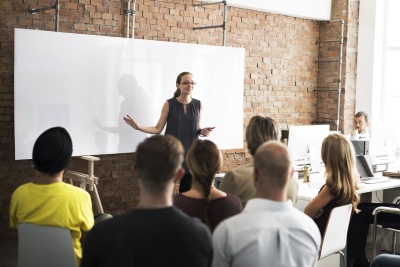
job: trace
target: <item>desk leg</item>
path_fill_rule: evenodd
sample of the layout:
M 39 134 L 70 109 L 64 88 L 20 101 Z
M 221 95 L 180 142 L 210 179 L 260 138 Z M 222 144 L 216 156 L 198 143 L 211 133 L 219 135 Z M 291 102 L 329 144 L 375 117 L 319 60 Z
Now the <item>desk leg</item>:
M 372 202 L 372 192 L 367 192 L 369 193 L 362 193 L 360 196 L 360 203 L 365 202 L 370 202 L 368 203 Z

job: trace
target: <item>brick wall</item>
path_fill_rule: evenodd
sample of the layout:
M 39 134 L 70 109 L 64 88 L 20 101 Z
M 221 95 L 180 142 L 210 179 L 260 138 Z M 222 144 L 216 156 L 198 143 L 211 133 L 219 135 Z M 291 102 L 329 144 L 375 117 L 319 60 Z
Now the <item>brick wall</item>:
M 333 68 L 326 68 L 322 74 L 321 66 L 313 61 L 323 56 L 316 43 L 318 39 L 328 37 L 330 31 L 321 28 L 321 24 L 308 20 L 236 8 L 228 7 L 226 45 L 245 48 L 244 100 L 244 130 L 251 117 L 257 114 L 274 117 L 282 128 L 287 128 L 291 125 L 311 124 L 317 118 L 317 101 L 319 101 L 318 113 L 329 114 L 335 103 L 324 103 L 328 98 L 317 99 L 315 89 L 319 83 L 329 80 L 329 73 L 334 72 Z M 32 169 L 30 161 L 14 161 L 13 95 L 14 28 L 23 28 L 55 31 L 55 11 L 51 10 L 31 15 L 27 8 L 38 8 L 51 5 L 55 1 L 45 0 L 7 0 L 0 2 L 0 130 L 0 239 L 15 238 L 15 232 L 8 229 L 8 214 L 10 197 L 15 188 L 39 175 Z M 165 0 L 158 1 L 138 0 L 135 24 L 135 38 L 142 39 L 215 45 L 222 45 L 222 29 L 213 29 L 194 31 L 193 27 L 197 26 L 222 24 L 223 16 L 223 6 L 215 5 L 197 8 L 194 12 L 193 1 L 185 0 L 181 1 Z M 127 1 L 113 0 L 61 0 L 59 22 L 61 32 L 126 37 L 126 17 L 124 13 Z M 101 161 L 95 163 L 95 175 L 100 178 L 98 189 L 105 211 L 112 214 L 122 213 L 136 206 L 139 195 L 137 181 L 132 173 L 134 154 L 121 154 L 119 155 L 100 155 Z M 343 69 L 344 75 L 343 86 L 345 90 L 341 107 L 341 129 L 350 129 L 354 114 L 355 88 L 356 41 L 358 9 L 358 1 L 333 1 L 332 12 L 333 19 L 346 19 L 346 39 Z M 245 149 L 225 150 L 223 172 L 252 160 Z M 86 172 L 87 166 L 83 160 L 73 159 L 71 163 L 71 169 Z

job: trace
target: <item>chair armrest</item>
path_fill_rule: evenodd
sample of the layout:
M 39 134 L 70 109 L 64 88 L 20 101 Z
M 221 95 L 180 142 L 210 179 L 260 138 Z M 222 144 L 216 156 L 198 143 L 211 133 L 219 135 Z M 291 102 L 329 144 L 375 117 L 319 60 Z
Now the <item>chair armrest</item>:
M 372 214 L 372 215 L 376 216 L 377 214 L 381 212 L 386 213 L 400 214 L 400 210 L 399 208 L 395 208 L 380 206 L 382 207 L 379 207 L 375 208 Z
M 400 200 L 400 196 L 399 196 L 395 198 L 394 199 L 392 203 L 395 204 L 399 204 Z

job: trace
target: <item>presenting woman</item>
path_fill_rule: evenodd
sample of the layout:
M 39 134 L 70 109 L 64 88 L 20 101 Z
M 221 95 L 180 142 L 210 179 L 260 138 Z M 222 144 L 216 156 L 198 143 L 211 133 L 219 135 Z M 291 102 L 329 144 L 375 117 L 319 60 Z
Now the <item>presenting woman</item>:
M 165 133 L 175 137 L 181 141 L 185 149 L 185 155 L 193 142 L 198 139 L 199 136 L 206 137 L 209 135 L 213 128 L 213 127 L 200 128 L 200 123 L 202 112 L 202 106 L 199 100 L 192 98 L 192 92 L 196 84 L 193 75 L 188 72 L 181 72 L 176 79 L 176 88 L 173 98 L 167 100 L 163 105 L 160 118 L 155 126 L 146 127 L 138 125 L 129 115 L 125 116 L 124 119 L 126 123 L 136 130 L 151 134 L 160 134 L 167 123 Z M 185 192 L 191 189 L 192 178 L 184 162 L 185 174 L 180 183 L 179 192 Z

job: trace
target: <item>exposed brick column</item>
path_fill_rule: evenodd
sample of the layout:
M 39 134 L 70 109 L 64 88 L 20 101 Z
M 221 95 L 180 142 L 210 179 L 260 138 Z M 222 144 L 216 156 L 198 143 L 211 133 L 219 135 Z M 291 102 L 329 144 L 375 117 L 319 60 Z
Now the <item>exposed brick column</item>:
M 335 1 L 336 5 L 332 4 L 332 20 L 344 20 L 344 36 L 342 74 L 341 86 L 342 90 L 340 105 L 339 130 L 345 133 L 349 133 L 353 127 L 353 123 L 355 111 L 356 80 L 357 56 L 358 26 L 358 16 L 359 0 L 355 1 Z M 318 93 L 318 110 L 317 119 L 322 120 L 328 120 L 332 121 L 336 120 L 338 95 L 336 89 L 332 92 L 324 92 Z M 323 87 L 337 87 L 338 67 L 338 63 L 319 63 L 318 86 Z M 320 32 L 320 40 L 338 39 L 340 35 L 340 23 L 321 23 Z M 331 44 L 322 44 L 319 53 L 319 59 L 337 59 L 339 56 L 339 46 L 336 42 Z M 332 124 L 331 129 L 337 128 Z

